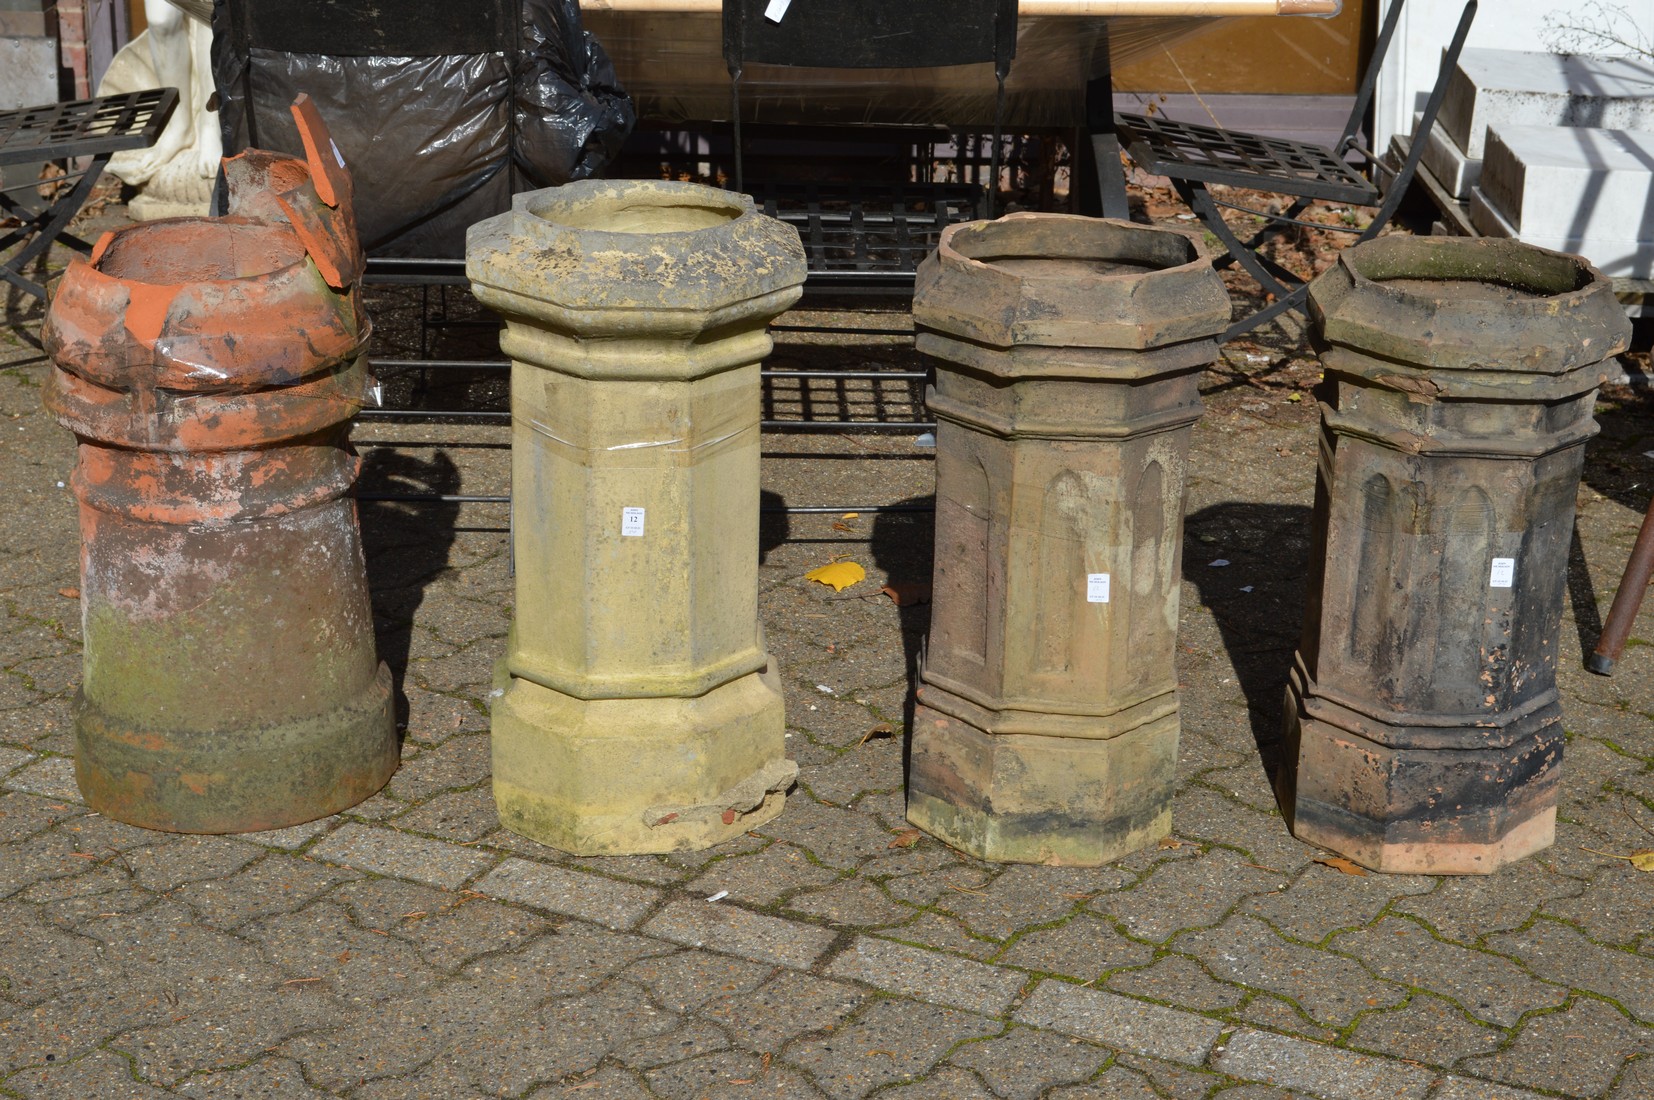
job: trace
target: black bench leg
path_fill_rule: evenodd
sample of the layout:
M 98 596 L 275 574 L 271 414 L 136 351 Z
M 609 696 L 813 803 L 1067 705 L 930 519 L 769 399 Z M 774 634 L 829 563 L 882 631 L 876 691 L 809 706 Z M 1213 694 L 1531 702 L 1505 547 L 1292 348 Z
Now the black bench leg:
M 110 154 L 95 156 L 71 191 L 51 204 L 43 213 L 37 216 L 32 230 L 25 229 L 25 235 L 33 236 L 14 255 L 0 264 L 0 277 L 43 301 L 48 298 L 45 287 L 26 277 L 23 272 L 31 261 L 48 250 L 54 242 L 62 238 L 68 243 L 85 248 L 85 242 L 64 233 L 64 229 L 81 208 L 101 174 Z

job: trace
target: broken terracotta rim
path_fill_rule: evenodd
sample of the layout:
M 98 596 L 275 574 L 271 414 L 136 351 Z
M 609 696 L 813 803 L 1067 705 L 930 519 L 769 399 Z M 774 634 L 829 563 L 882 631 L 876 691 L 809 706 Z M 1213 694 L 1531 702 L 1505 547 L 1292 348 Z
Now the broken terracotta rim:
M 1123 221 L 1070 215 L 1021 212 L 992 221 L 961 223 L 944 228 L 937 246 L 937 259 L 946 264 L 1002 273 L 1020 281 L 1057 283 L 1132 279 L 1209 267 L 1211 254 L 1192 233 L 1173 227 L 1151 227 Z
M 152 221 L 120 230 L 101 241 L 90 265 L 103 275 L 123 282 L 163 286 L 177 286 L 263 279 L 304 263 L 308 257 L 304 246 L 289 226 L 257 221 L 222 218 L 181 218 Z

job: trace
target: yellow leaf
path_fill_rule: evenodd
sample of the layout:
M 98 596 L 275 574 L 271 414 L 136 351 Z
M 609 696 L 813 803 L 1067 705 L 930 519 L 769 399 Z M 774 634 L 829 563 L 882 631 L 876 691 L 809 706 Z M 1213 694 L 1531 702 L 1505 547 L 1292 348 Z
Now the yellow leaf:
M 1288 397 L 1288 401 L 1294 403 L 1298 403 L 1302 401 L 1302 395 L 1298 393 L 1293 393 Z
M 836 592 L 865 580 L 866 575 L 864 568 L 853 561 L 841 561 L 819 567 L 805 574 L 805 578 L 833 587 Z
M 1343 857 L 1330 856 L 1322 858 L 1316 858 L 1312 862 L 1323 865 L 1350 876 L 1366 876 L 1367 872 L 1365 868 Z
M 859 518 L 859 512 L 846 512 L 839 518 L 844 519 L 852 519 Z
M 1631 863 L 1638 871 L 1654 871 L 1654 849 L 1634 850 L 1628 858 Z

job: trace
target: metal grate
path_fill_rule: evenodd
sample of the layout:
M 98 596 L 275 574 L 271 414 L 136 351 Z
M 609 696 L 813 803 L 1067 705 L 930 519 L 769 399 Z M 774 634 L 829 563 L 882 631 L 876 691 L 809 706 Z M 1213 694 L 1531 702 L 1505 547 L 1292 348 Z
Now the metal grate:
M 0 164 L 26 163 L 143 148 L 153 144 L 175 105 L 178 92 L 168 88 L 0 112 Z
M 909 277 L 936 245 L 943 230 L 949 225 L 976 219 L 982 190 L 969 184 L 905 183 L 888 185 L 774 182 L 758 184 L 753 191 L 756 204 L 766 213 L 797 228 L 805 249 L 810 280 L 819 286 L 853 282 L 870 275 L 903 275 Z
M 1116 122 L 1133 161 L 1147 173 L 1262 190 L 1284 189 L 1295 195 L 1369 206 L 1378 204 L 1379 190 L 1327 147 L 1148 116 L 1120 115 Z

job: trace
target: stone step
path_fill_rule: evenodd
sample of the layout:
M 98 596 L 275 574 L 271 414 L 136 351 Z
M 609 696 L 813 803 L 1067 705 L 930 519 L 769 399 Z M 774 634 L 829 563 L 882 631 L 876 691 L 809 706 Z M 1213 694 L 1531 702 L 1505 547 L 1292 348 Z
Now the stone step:
M 1620 130 L 1555 126 L 1510 126 L 1496 128 L 1489 137 L 1480 182 L 1472 189 L 1471 220 L 1483 235 L 1514 237 L 1544 247 L 1583 255 L 1610 277 L 1649 278 L 1654 262 L 1654 131 Z
M 1648 60 L 1478 48 L 1464 50 L 1450 83 L 1438 118 L 1441 126 L 1468 158 L 1482 159 L 1487 129 L 1529 124 L 1654 129 L 1654 63 Z

